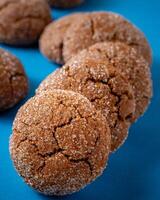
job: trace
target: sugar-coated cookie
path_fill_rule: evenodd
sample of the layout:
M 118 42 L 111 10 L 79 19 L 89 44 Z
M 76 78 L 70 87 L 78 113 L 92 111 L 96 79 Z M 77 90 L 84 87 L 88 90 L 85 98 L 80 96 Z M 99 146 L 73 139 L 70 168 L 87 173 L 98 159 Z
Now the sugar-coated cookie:
M 93 59 L 97 60 L 101 59 L 105 60 L 106 63 L 112 64 L 116 68 L 125 76 L 132 87 L 134 92 L 136 103 L 136 107 L 135 114 L 133 118 L 133 122 L 134 121 L 140 117 L 144 113 L 148 106 L 150 102 L 150 100 L 152 96 L 152 83 L 150 69 L 148 62 L 132 47 L 124 43 L 120 42 L 101 42 L 103 43 L 98 43 L 94 45 L 93 45 L 87 49 L 83 50 L 71 59 L 68 63 L 78 63 L 82 62 L 86 59 Z
M 120 41 L 125 43 L 135 48 L 139 54 L 145 58 L 147 62 L 151 63 L 152 58 L 151 57 L 151 50 L 149 45 L 143 33 L 139 30 L 131 23 L 121 16 L 117 14 L 109 12 L 93 12 L 89 13 L 81 13 L 81 17 L 78 18 L 74 17 L 69 19 L 70 25 L 66 27 L 62 35 L 59 30 L 59 34 L 63 37 L 58 41 L 53 41 L 56 40 L 55 34 L 57 34 L 59 29 L 61 30 L 63 26 L 63 21 L 66 20 L 66 16 L 56 22 L 51 23 L 47 28 L 42 34 L 40 41 L 40 48 L 42 53 L 46 56 L 53 61 L 60 63 L 66 63 L 71 57 L 79 52 L 83 49 L 87 48 L 92 45 L 98 42 L 111 41 Z M 58 56 L 53 49 L 57 49 L 57 47 L 60 47 L 60 53 Z M 46 44 L 46 37 L 51 42 Z M 60 60 L 62 62 L 57 62 Z
M 41 33 L 45 27 L 50 21 L 51 23 L 51 18 L 50 9 L 48 3 L 43 0 L 1 0 L 0 3 L 0 42 L 3 43 L 14 45 L 29 45 L 36 42 L 38 39 Z
M 0 49 L 0 111 L 3 111 L 14 106 L 17 103 L 26 96 L 28 89 L 28 81 L 22 65 L 18 59 L 14 56 L 8 52 L 2 49 Z
M 14 122 L 13 131 L 10 142 L 10 149 L 11 157 L 18 172 L 24 179 L 28 185 L 40 192 L 49 195 L 63 195 L 75 192 L 86 186 L 101 174 L 105 167 L 110 150 L 110 145 L 111 139 L 110 134 L 110 130 L 105 119 L 101 113 L 97 111 L 87 98 L 77 93 L 60 90 L 53 90 L 44 92 L 30 99 L 19 111 Z

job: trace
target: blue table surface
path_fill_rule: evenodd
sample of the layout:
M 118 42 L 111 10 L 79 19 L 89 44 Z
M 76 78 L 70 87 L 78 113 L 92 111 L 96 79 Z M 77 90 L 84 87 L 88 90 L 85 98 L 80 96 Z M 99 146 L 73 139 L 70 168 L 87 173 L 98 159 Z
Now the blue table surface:
M 160 199 L 160 4 L 159 0 L 87 0 L 86 3 L 80 7 L 68 10 L 59 10 L 53 9 L 53 15 L 55 19 L 70 13 L 77 11 L 88 11 L 103 10 L 116 12 L 121 14 L 130 20 L 144 32 L 150 42 L 153 52 L 153 61 L 152 72 L 154 96 L 153 97 L 149 108 L 143 117 L 142 117 L 131 127 L 128 139 L 124 145 L 115 153 L 110 156 L 109 163 L 107 168 L 102 176 L 96 181 L 81 191 L 72 195 L 64 197 L 46 197 L 37 193 L 27 186 L 17 174 L 12 165 L 8 151 L 9 137 L 11 133 L 12 123 L 18 108 L 29 98 L 34 95 L 35 90 L 43 79 L 50 73 L 58 67 L 44 58 L 36 47 L 26 48 L 18 48 L 2 45 L 0 46 L 10 51 L 20 58 L 25 67 L 28 76 L 30 81 L 30 92 L 26 99 L 12 109 L 0 115 L 0 200 L 9 200 L 13 199 L 18 200 L 48 200 L 53 199 L 79 200 L 81 199 L 86 200 L 90 199 L 94 200 L 98 199 L 103 200 L 158 200 Z

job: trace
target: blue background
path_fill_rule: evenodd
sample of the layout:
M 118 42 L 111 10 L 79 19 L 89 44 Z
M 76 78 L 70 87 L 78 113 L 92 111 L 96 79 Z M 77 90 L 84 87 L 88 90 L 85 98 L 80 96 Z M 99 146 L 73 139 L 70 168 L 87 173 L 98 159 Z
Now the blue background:
M 20 105 L 24 103 L 26 99 L 14 108 L 0 115 L 0 200 L 9 200 L 13 199 L 18 200 L 45 200 L 56 199 L 77 200 L 81 199 L 86 200 L 90 199 L 95 200 L 99 199 L 116 200 L 160 200 L 160 4 L 159 0 L 86 0 L 85 4 L 77 8 L 68 10 L 53 10 L 53 14 L 54 18 L 58 18 L 66 14 L 77 11 L 85 11 L 104 10 L 117 12 L 123 15 L 137 25 L 146 35 L 153 49 L 153 59 L 152 74 L 154 85 L 154 96 L 150 106 L 145 115 L 141 118 L 131 127 L 128 139 L 124 145 L 115 153 L 110 157 L 109 164 L 103 175 L 95 182 L 80 192 L 66 197 L 46 197 L 37 193 L 28 187 L 16 173 L 13 167 L 9 156 L 8 145 L 13 120 Z M 30 81 L 30 91 L 27 99 L 34 95 L 34 91 L 42 80 L 51 72 L 58 67 L 46 60 L 40 53 L 36 47 L 28 48 L 17 48 L 1 45 L 1 46 L 10 51 L 20 58 L 25 67 L 28 76 Z

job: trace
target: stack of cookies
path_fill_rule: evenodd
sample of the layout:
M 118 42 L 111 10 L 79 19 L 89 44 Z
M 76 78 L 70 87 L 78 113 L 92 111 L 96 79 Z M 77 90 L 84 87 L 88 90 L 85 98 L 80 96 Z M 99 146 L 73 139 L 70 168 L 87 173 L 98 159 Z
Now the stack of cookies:
M 40 41 L 40 50 L 48 59 L 59 64 L 65 64 L 62 68 L 58 69 L 46 78 L 40 85 L 36 92 L 36 95 L 27 102 L 19 111 L 14 122 L 13 131 L 10 142 L 10 152 L 15 166 L 18 172 L 30 186 L 42 193 L 49 195 L 63 195 L 72 193 L 81 189 L 98 177 L 103 171 L 105 167 L 110 153 L 117 150 L 123 143 L 127 137 L 128 131 L 132 123 L 136 121 L 145 111 L 149 104 L 152 93 L 152 84 L 150 74 L 150 67 L 152 59 L 150 47 L 142 32 L 121 16 L 113 13 L 103 12 L 94 12 L 92 13 L 81 13 L 70 15 L 52 23 L 47 26 L 41 36 Z

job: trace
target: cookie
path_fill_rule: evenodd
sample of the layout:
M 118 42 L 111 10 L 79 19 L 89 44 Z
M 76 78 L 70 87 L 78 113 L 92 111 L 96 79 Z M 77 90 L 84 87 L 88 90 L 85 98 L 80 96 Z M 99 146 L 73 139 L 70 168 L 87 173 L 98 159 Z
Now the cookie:
M 36 42 L 38 39 L 45 26 L 50 22 L 51 22 L 51 18 L 50 9 L 48 3 L 43 0 L 1 0 L 0 3 L 0 25 L 1 23 L 0 30 L 0 42 L 3 43 L 14 45 L 29 45 Z
M 62 54 L 63 52 L 63 39 L 65 35 L 66 31 L 71 24 L 74 20 L 77 21 L 82 15 L 81 13 L 77 13 L 75 14 L 69 15 L 63 18 L 58 20 L 53 23 L 50 23 L 45 29 L 43 33 L 40 38 L 39 45 L 41 51 L 43 55 L 44 55 L 49 59 L 56 62 L 57 63 L 62 64 L 64 63 Z
M 110 134 L 110 130 L 104 117 L 92 105 L 87 98 L 77 93 L 60 90 L 53 90 L 44 92 L 30 99 L 19 111 L 14 122 L 13 131 L 10 142 L 10 153 L 15 166 L 19 174 L 23 177 L 27 184 L 42 193 L 49 195 L 63 195 L 75 192 L 92 182 L 95 178 L 101 174 L 105 167 L 110 150 L 110 145 L 111 139 Z
M 61 53 L 58 58 L 51 49 L 57 48 L 58 44 L 56 47 L 54 42 L 50 42 L 50 44 L 46 45 L 45 37 L 52 41 L 54 40 L 55 32 L 57 31 L 56 26 L 54 29 L 54 22 L 50 26 L 52 27 L 47 29 L 51 31 L 45 31 L 42 35 L 40 43 L 40 47 L 43 54 L 47 56 L 44 49 L 48 48 L 48 50 L 52 56 L 51 60 L 57 62 L 58 59 L 62 60 L 65 63 L 74 55 L 83 49 L 87 48 L 92 45 L 98 42 L 111 41 L 120 41 L 125 43 L 135 48 L 139 54 L 140 54 L 151 64 L 151 50 L 147 41 L 143 33 L 139 30 L 132 24 L 120 15 L 114 13 L 108 12 L 93 12 L 91 13 L 81 14 L 81 18 L 72 21 L 63 35 L 63 39 L 61 41 Z M 65 20 L 65 17 L 59 21 L 59 27 L 63 26 L 61 21 Z M 56 57 L 56 59 L 53 58 Z
M 111 129 L 112 142 L 111 143 L 111 151 L 114 151 L 123 143 L 127 136 L 129 127 L 131 123 L 131 120 L 134 114 L 135 108 L 135 102 L 132 89 L 128 82 L 112 65 L 108 65 L 104 62 L 100 60 L 95 61 L 93 60 L 87 60 L 83 63 L 70 63 L 70 65 L 66 65 L 62 68 L 58 70 L 50 75 L 42 82 L 37 91 L 37 95 L 44 91 L 55 89 L 59 89 L 70 90 L 80 93 L 88 98 L 98 111 L 99 109 L 107 120 Z
M 152 96 L 152 83 L 149 65 L 141 55 L 132 47 L 124 43 L 118 42 L 104 42 L 102 43 L 98 43 L 92 46 L 85 50 L 83 50 L 67 63 L 74 63 L 72 62 L 79 63 L 84 61 L 82 60 L 89 59 L 102 59 L 111 64 L 115 67 L 126 77 L 130 84 L 133 88 L 134 93 L 136 102 L 136 107 L 135 114 L 132 120 L 134 121 L 137 119 L 144 113 L 148 106 L 151 98 Z
M 50 5 L 57 8 L 70 8 L 80 5 L 82 3 L 83 3 L 84 0 L 47 0 Z
M 14 106 L 17 103 L 26 96 L 28 89 L 28 81 L 22 65 L 19 60 L 8 52 L 2 49 L 0 49 L 0 111 L 3 111 Z

